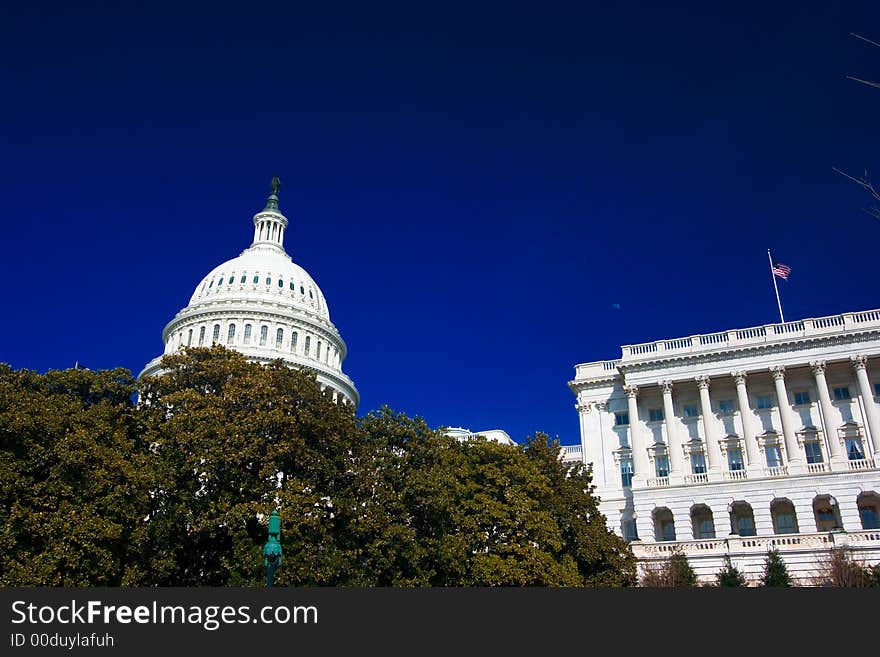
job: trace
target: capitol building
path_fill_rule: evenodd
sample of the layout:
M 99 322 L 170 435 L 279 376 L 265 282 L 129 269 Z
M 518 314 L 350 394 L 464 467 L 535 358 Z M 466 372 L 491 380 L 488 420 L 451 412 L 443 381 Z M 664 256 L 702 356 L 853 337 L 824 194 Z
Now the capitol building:
M 880 562 L 880 309 L 622 346 L 619 359 L 578 364 L 569 387 L 577 398 L 581 443 L 565 449 L 565 459 L 592 464 L 594 483 L 610 527 L 628 541 L 642 568 L 681 549 L 702 581 L 713 581 L 726 555 L 752 582 L 762 574 L 766 551 L 777 548 L 793 577 L 806 585 L 813 582 L 823 557 L 834 546 L 849 545 L 856 558 L 870 564 Z
M 279 359 L 292 367 L 306 368 L 315 373 L 318 384 L 333 395 L 334 402 L 356 406 L 360 401 L 354 384 L 341 368 L 346 356 L 346 345 L 330 318 L 327 301 L 313 278 L 288 255 L 284 247 L 284 237 L 289 221 L 280 211 L 278 196 L 280 182 L 277 177 L 272 180 L 272 191 L 264 208 L 253 217 L 253 242 L 240 255 L 217 266 L 198 283 L 187 305 L 163 329 L 164 355 L 172 354 L 183 348 L 222 345 L 240 352 L 252 361 L 266 363 Z M 140 376 L 161 375 L 161 355 L 146 365 Z

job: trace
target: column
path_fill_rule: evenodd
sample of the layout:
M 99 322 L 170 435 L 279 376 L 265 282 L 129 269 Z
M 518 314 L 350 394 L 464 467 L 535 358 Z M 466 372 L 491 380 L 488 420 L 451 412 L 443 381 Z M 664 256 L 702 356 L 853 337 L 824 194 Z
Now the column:
M 791 409 L 788 399 L 784 381 L 784 366 L 778 365 L 770 368 L 774 381 L 782 424 L 785 447 L 788 460 L 788 474 L 797 474 L 803 472 L 803 460 L 795 433 Z
M 606 478 L 603 454 L 604 448 L 601 435 L 597 421 L 597 415 L 591 402 L 584 402 L 576 405 L 579 414 L 581 427 L 581 442 L 585 464 L 592 466 L 593 482 L 596 487 L 601 489 L 606 486 Z
M 667 450 L 669 458 L 670 471 L 669 478 L 671 483 L 683 483 L 683 455 L 681 443 L 674 424 L 675 415 L 672 397 L 672 382 L 667 380 L 660 382 L 663 397 L 664 417 L 667 433 Z
M 715 415 L 712 410 L 709 392 L 709 377 L 705 376 L 695 376 L 699 390 L 705 437 L 705 447 L 707 471 L 710 475 L 720 473 L 721 465 L 721 456 L 717 428 L 713 420 Z
M 825 376 L 826 364 L 824 360 L 810 362 L 818 391 L 819 403 L 822 416 L 822 422 L 827 444 L 829 448 L 829 458 L 831 470 L 842 469 L 848 469 L 844 452 L 838 434 L 837 429 L 833 424 L 833 418 L 836 413 L 831 401 Z
M 868 427 L 873 448 L 874 458 L 877 459 L 880 451 L 880 420 L 866 369 L 867 361 L 867 357 L 863 355 L 851 356 L 851 361 L 855 370 L 861 396 L 866 415 L 866 423 Z
M 644 486 L 647 479 L 652 476 L 643 432 L 638 431 L 638 414 L 637 401 L 638 387 L 633 385 L 623 386 L 627 397 L 628 408 L 630 445 L 633 457 L 634 475 L 633 487 L 639 487 Z
M 746 371 L 732 372 L 735 381 L 741 420 L 743 427 L 743 440 L 745 448 L 747 463 L 746 468 L 748 472 L 759 472 L 763 469 L 760 453 L 760 448 L 757 441 L 757 433 L 754 426 L 754 419 L 749 403 L 746 385 Z
M 606 426 L 607 422 L 605 417 L 607 409 L 607 402 L 593 402 L 593 407 L 595 410 L 596 418 L 595 422 L 598 429 L 599 441 L 600 448 L 599 463 L 601 463 L 605 473 L 606 486 L 616 489 L 621 489 L 622 485 L 619 466 L 613 457 L 610 448 L 616 448 L 616 444 L 611 440 L 611 436 L 607 431 Z

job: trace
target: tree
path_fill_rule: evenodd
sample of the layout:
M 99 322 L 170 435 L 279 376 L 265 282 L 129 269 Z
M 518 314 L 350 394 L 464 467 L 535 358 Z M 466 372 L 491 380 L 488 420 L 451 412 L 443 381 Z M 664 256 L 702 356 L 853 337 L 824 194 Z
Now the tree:
M 874 202 L 880 202 L 880 193 L 870 180 L 866 170 L 862 176 L 853 176 L 841 170 L 836 167 L 832 167 L 833 170 L 843 176 L 857 184 L 870 194 Z M 876 88 L 880 88 L 880 83 L 866 80 L 852 76 L 847 76 L 847 78 L 870 87 Z M 880 219 L 880 207 L 875 204 L 863 209 L 866 213 L 877 219 Z M 873 46 L 880 47 L 880 44 L 855 33 L 851 33 L 851 36 L 855 37 Z
M 776 549 L 770 549 L 765 556 L 765 564 L 764 573 L 761 579 L 762 585 L 766 587 L 788 587 L 792 586 L 792 581 L 784 561 Z
M 379 574 L 380 585 L 403 583 L 438 586 L 585 586 L 617 586 L 635 584 L 635 561 L 625 543 L 608 529 L 593 496 L 590 475 L 581 468 L 571 473 L 559 460 L 559 447 L 540 434 L 528 440 L 526 448 L 503 445 L 483 439 L 461 442 L 429 429 L 420 418 L 412 419 L 384 408 L 364 420 L 363 427 L 376 447 L 378 459 L 373 478 L 364 478 L 366 482 L 375 481 L 371 503 L 383 511 L 369 516 L 376 525 L 360 524 L 358 543 L 362 548 L 359 558 L 374 564 L 366 571 Z
M 846 546 L 833 547 L 820 563 L 818 574 L 815 579 L 815 584 L 819 586 L 834 587 L 867 587 L 872 585 L 872 570 L 855 559 L 850 548 Z
M 0 586 L 114 586 L 129 583 L 136 572 L 137 557 L 132 553 L 137 521 L 147 515 L 151 480 L 148 446 L 138 433 L 134 398 L 135 384 L 129 371 L 121 369 L 102 371 L 74 369 L 39 374 L 28 370 L 14 371 L 6 364 L 0 366 Z
M 338 405 L 319 387 L 312 372 L 292 369 L 279 362 L 262 365 L 247 361 L 241 354 L 218 347 L 188 349 L 162 359 L 163 375 L 134 382 L 129 372 L 72 370 L 41 375 L 0 366 L 0 585 L 261 586 L 265 580 L 261 552 L 267 537 L 266 519 L 276 508 L 281 516 L 285 562 L 276 577 L 276 585 L 414 586 L 616 586 L 635 584 L 635 560 L 625 543 L 605 526 L 587 469 L 569 469 L 559 461 L 559 445 L 540 433 L 524 446 L 505 446 L 482 438 L 460 442 L 386 407 L 359 420 L 351 407 Z
M 677 546 L 670 556 L 660 562 L 646 566 L 640 584 L 644 587 L 692 587 L 697 585 L 697 577 L 686 556 Z
M 343 542 L 334 540 L 336 526 L 345 524 L 356 505 L 352 496 L 361 446 L 352 408 L 335 404 L 316 384 L 312 372 L 295 370 L 276 362 L 264 366 L 249 362 L 240 354 L 220 347 L 195 349 L 162 358 L 163 375 L 145 379 L 141 384 L 141 428 L 152 449 L 155 480 L 148 520 L 139 536 L 145 582 L 157 585 L 260 585 L 264 578 L 262 560 L 257 558 L 267 537 L 265 522 L 275 508 L 281 514 L 285 560 L 276 577 L 276 585 L 334 585 L 349 582 L 352 559 Z
M 723 565 L 716 577 L 718 586 L 725 587 L 744 587 L 748 585 L 745 577 L 741 571 L 735 566 L 732 563 L 729 556 L 725 555 Z

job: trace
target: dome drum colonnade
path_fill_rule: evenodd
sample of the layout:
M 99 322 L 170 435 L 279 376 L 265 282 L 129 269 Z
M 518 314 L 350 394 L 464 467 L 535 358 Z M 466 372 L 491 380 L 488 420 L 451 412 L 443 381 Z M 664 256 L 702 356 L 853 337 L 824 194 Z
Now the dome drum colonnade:
M 183 348 L 221 344 L 242 353 L 250 360 L 266 363 L 279 358 L 289 366 L 312 369 L 321 388 L 333 390 L 333 397 L 342 403 L 358 406 L 359 395 L 352 381 L 341 370 L 347 352 L 346 345 L 330 318 L 326 300 L 311 276 L 291 260 L 282 245 L 288 221 L 279 209 L 277 192 L 281 185 L 276 176 L 265 208 L 253 216 L 254 235 L 252 244 L 237 257 L 216 267 L 197 286 L 187 306 L 178 313 L 163 330 L 164 354 L 171 354 Z M 161 374 L 161 356 L 154 359 L 145 367 L 140 376 Z

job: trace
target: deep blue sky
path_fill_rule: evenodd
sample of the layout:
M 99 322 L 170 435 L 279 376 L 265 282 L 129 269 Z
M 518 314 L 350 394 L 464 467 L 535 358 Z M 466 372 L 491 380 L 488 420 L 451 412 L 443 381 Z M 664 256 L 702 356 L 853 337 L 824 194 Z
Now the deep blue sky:
M 577 443 L 577 418 L 568 386 L 576 363 L 618 357 L 622 344 L 772 322 L 778 319 L 765 249 L 794 270 L 781 289 L 787 320 L 876 307 L 880 223 L 861 211 L 869 198 L 830 167 L 880 172 L 880 91 L 846 80 L 846 74 L 880 80 L 880 50 L 848 36 L 853 30 L 880 42 L 880 3 L 695 3 L 671 7 L 664 3 L 433 3 L 274 3 L 131 9 L 27 3 L 5 7 L 0 30 L 2 97 L 0 109 L 0 201 L 3 293 L 0 361 L 41 371 L 83 363 L 92 368 L 126 367 L 136 372 L 161 350 L 160 332 L 211 268 L 247 248 L 273 172 L 282 177 L 281 208 L 292 222 L 286 249 L 319 283 L 350 352 L 344 367 L 362 393 L 361 413 L 386 404 L 436 424 L 505 429 L 518 441 L 539 429 Z

